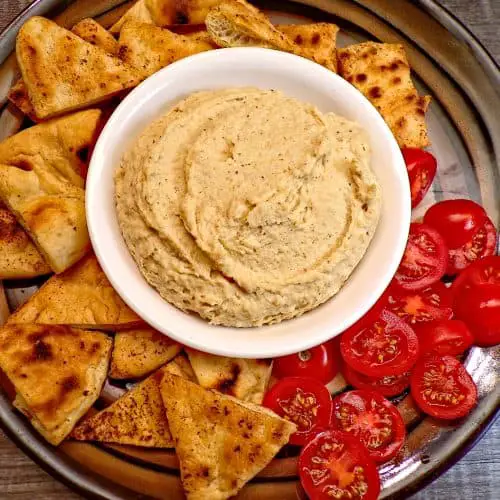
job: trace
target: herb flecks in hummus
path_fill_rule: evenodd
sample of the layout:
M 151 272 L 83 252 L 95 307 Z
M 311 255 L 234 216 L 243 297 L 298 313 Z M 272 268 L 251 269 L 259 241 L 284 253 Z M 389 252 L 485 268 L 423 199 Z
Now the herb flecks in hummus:
M 316 307 L 336 294 L 363 256 L 375 231 L 380 211 L 380 191 L 371 167 L 368 140 L 360 126 L 332 114 L 323 114 L 313 107 L 277 92 L 252 89 L 231 89 L 197 93 L 185 99 L 147 128 L 124 157 L 116 174 L 116 201 L 120 226 L 127 245 L 144 277 L 169 302 L 186 312 L 195 312 L 212 323 L 243 327 L 274 323 L 300 315 Z

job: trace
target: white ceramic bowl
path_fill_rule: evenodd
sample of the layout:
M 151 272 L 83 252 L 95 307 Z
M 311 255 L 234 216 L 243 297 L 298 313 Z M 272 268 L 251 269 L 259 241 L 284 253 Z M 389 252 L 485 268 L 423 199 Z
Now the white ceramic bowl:
M 112 115 L 101 134 L 94 150 L 87 179 L 86 206 L 91 241 L 99 262 L 114 287 L 127 304 L 150 325 L 181 343 L 210 353 L 238 357 L 265 358 L 297 352 L 319 344 L 341 333 L 368 311 L 385 289 L 394 275 L 404 251 L 409 228 L 411 210 L 408 177 L 400 150 L 391 132 L 375 108 L 352 86 L 334 73 L 306 59 L 286 53 L 261 48 L 236 48 L 205 52 L 174 63 L 150 77 L 127 96 Z M 123 154 L 151 121 L 163 114 L 177 101 L 197 90 L 252 86 L 264 89 L 279 89 L 288 95 L 315 105 L 323 112 L 331 111 L 361 124 L 369 134 L 372 150 L 372 166 L 383 189 L 382 216 L 374 238 L 364 257 L 340 292 L 328 302 L 299 318 L 267 327 L 238 329 L 211 325 L 198 317 L 184 313 L 168 303 L 144 280 L 128 251 L 119 229 L 115 208 L 113 174 Z

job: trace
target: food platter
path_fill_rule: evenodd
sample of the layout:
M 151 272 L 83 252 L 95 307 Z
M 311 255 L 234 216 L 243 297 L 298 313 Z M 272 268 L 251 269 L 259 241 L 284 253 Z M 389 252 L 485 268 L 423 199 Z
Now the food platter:
M 274 22 L 302 22 L 307 19 L 333 21 L 342 28 L 339 45 L 370 39 L 404 42 L 419 85 L 435 99 L 428 118 L 433 150 L 441 166 L 433 193 L 414 215 L 418 217 L 432 202 L 451 197 L 466 197 L 482 202 L 498 228 L 500 220 L 499 193 L 500 189 L 500 121 L 493 110 L 498 109 L 500 72 L 488 55 L 464 28 L 432 1 L 405 2 L 375 1 L 343 1 L 314 0 L 306 2 L 264 2 Z M 0 395 L 0 419 L 7 434 L 29 455 L 53 475 L 85 494 L 101 498 L 136 498 L 143 495 L 161 498 L 182 498 L 176 459 L 173 453 L 139 450 L 116 446 L 106 447 L 68 441 L 57 449 L 50 447 L 33 431 L 25 419 L 13 412 L 7 388 Z M 500 351 L 498 347 L 487 349 L 474 348 L 464 362 L 479 388 L 479 405 L 459 426 L 442 427 L 428 418 L 424 419 L 406 402 L 402 402 L 410 432 L 407 451 L 400 461 L 386 465 L 381 472 L 384 488 L 382 498 L 402 498 L 421 488 L 462 456 L 477 441 L 494 419 L 500 402 Z M 295 476 L 295 456 L 277 459 L 243 490 L 238 498 L 281 499 L 304 497 Z M 81 18 L 92 16 L 109 25 L 119 16 L 112 11 L 121 1 L 75 2 L 59 15 L 59 21 L 71 25 Z M 66 2 L 39 0 L 23 13 L 0 38 L 0 58 L 7 58 L 11 52 L 16 31 L 28 17 L 38 14 L 46 15 L 65 6 Z M 39 285 L 35 281 L 32 287 L 6 282 L 7 299 L 12 310 Z M 104 404 L 121 393 L 123 387 L 108 384 L 99 404 Z M 3 66 L 0 82 L 2 88 L 11 86 L 12 78 L 8 64 Z M 7 119 L 3 114 L 1 133 L 5 134 Z

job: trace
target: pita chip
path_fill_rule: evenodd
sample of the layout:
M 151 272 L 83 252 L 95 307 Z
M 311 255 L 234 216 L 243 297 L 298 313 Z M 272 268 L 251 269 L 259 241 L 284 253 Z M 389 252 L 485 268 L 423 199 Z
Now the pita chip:
M 271 375 L 272 365 L 272 360 L 261 360 L 223 357 L 205 353 L 191 349 L 186 349 L 192 367 L 198 382 L 202 387 L 215 390 L 235 397 L 242 400 L 258 404 L 262 402 Z
M 116 333 L 114 343 L 111 363 L 110 376 L 115 379 L 128 379 L 139 378 L 149 374 L 172 359 L 179 353 L 181 349 L 180 345 L 170 339 L 166 336 L 151 328 L 138 329 L 128 330 Z
M 0 280 L 11 279 L 24 279 L 51 273 L 51 270 L 26 233 L 18 223 L 16 219 L 2 203 L 0 203 Z
M 184 35 L 174 33 L 168 30 L 148 24 L 132 22 L 126 22 L 121 30 L 119 39 L 120 51 L 120 57 L 128 64 L 136 68 L 144 78 L 149 76 L 175 61 L 194 54 L 216 48 L 207 32 L 203 31 Z
M 74 25 L 71 31 L 80 38 L 95 46 L 99 47 L 109 54 L 117 56 L 118 54 L 118 43 L 111 33 L 106 30 L 106 29 L 93 19 L 89 18 L 86 18 Z
M 43 437 L 52 444 L 57 445 L 69 434 L 77 422 L 89 409 L 98 398 L 107 374 L 112 342 L 104 333 L 72 329 L 66 326 L 22 325 L 6 325 L 0 329 L 0 366 L 14 386 L 17 392 L 16 404 L 22 412 L 28 415 L 32 424 Z
M 29 19 L 22 27 L 17 37 L 16 52 L 18 62 L 29 97 L 36 115 L 39 119 L 45 119 L 56 115 L 91 106 L 137 85 L 141 79 L 137 71 L 99 47 L 87 42 L 71 32 L 44 18 L 35 16 Z
M 369 42 L 348 46 L 338 51 L 339 74 L 362 92 L 379 111 L 391 129 L 401 147 L 410 147 L 423 148 L 429 145 L 429 140 L 425 120 L 425 114 L 431 99 L 429 96 L 420 97 L 411 79 L 411 72 L 404 48 L 401 44 L 389 44 Z
M 26 86 L 22 78 L 20 78 L 10 89 L 7 96 L 10 101 L 25 115 L 29 117 L 32 121 L 37 122 L 39 121 L 35 113 L 35 111 L 31 103 Z
M 112 331 L 136 327 L 143 323 L 137 315 L 125 304 L 112 287 L 93 254 L 89 254 L 75 265 L 62 274 L 51 277 L 29 300 L 9 317 L 9 323 L 67 324 L 76 327 Z
M 187 500 L 223 500 L 236 495 L 241 488 L 271 461 L 278 452 L 288 441 L 290 436 L 296 429 L 294 424 L 278 416 L 268 409 L 206 389 L 176 376 L 164 374 L 161 384 L 161 393 L 180 465 L 181 477 Z

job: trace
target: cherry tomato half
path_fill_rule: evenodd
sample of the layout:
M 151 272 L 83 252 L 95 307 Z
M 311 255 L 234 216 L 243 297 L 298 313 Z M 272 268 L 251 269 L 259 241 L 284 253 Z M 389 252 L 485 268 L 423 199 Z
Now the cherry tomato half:
M 439 356 L 432 353 L 426 355 L 415 365 L 411 379 L 411 393 L 417 404 L 424 413 L 439 419 L 453 420 L 467 415 L 477 403 L 477 389 L 474 382 L 461 363 L 455 358 L 451 356 Z
M 407 245 L 402 260 L 395 276 L 395 280 L 400 287 L 406 290 L 418 290 L 423 289 L 440 280 L 446 270 L 447 265 L 448 251 L 443 239 L 437 231 L 428 225 L 417 223 L 413 223 L 410 227 L 410 232 Z
M 474 337 L 476 343 L 482 346 L 488 346 L 495 345 L 500 343 L 500 285 L 492 284 L 484 284 L 476 287 L 464 288 L 456 297 L 454 303 L 454 310 L 457 318 L 461 319 L 466 323 Z
M 480 259 L 473 263 L 457 277 L 452 286 L 451 289 L 453 297 L 458 296 L 463 290 L 467 289 L 485 284 L 495 284 L 500 285 L 500 256 L 489 256 Z
M 335 351 L 333 343 L 325 343 L 302 352 L 274 359 L 274 372 L 277 377 L 281 378 L 291 376 L 312 377 L 326 384 L 332 380 L 339 371 L 338 360 L 338 355 Z
M 376 321 L 368 325 L 357 327 L 356 325 L 343 332 L 341 339 L 341 353 L 344 360 L 350 367 L 359 372 L 374 377 L 379 377 L 402 374 L 408 371 L 416 361 L 418 356 L 418 343 L 417 336 L 409 325 L 391 312 L 384 310 Z
M 430 153 L 418 148 L 403 148 L 402 152 L 407 168 L 410 184 L 412 208 L 415 208 L 422 200 L 430 188 L 435 176 L 437 168 L 437 163 L 435 157 Z
M 440 233 L 449 249 L 455 249 L 460 247 L 471 240 L 472 237 L 483 224 L 487 216 L 485 210 L 479 205 L 471 200 L 465 199 L 455 199 L 453 200 L 446 200 L 436 203 L 428 209 L 424 217 L 424 223 L 434 228 Z
M 464 322 L 457 320 L 443 320 L 424 323 L 416 326 L 415 331 L 419 340 L 420 355 L 432 352 L 441 355 L 445 355 L 456 356 L 466 351 L 474 342 L 474 338 Z
M 471 239 L 462 246 L 456 249 L 449 250 L 448 265 L 446 273 L 449 275 L 454 275 L 462 271 L 477 260 L 494 254 L 496 250 L 497 240 L 497 233 L 493 224 L 489 218 L 486 218 L 483 224 L 474 234 Z
M 282 417 L 296 424 L 298 429 L 290 438 L 290 443 L 296 445 L 304 445 L 317 433 L 318 429 L 327 428 L 330 422 L 332 410 L 332 401 L 330 393 L 322 383 L 315 379 L 302 377 L 288 377 L 278 381 L 266 394 L 263 401 L 263 406 L 269 408 Z
M 346 433 L 334 430 L 328 430 L 319 434 L 303 448 L 298 461 L 298 466 L 300 481 L 310 500 L 330 500 L 336 498 L 354 500 L 376 500 L 380 492 L 380 480 L 376 466 L 359 440 Z
M 414 325 L 435 320 L 446 319 L 450 319 L 453 313 L 452 308 L 452 295 L 450 289 L 446 287 L 443 283 L 439 281 L 430 286 L 419 291 L 409 291 L 401 290 L 396 287 L 391 291 L 388 301 L 387 309 L 394 313 L 414 327 Z
M 342 370 L 344 377 L 348 383 L 350 385 L 357 389 L 372 390 L 377 392 L 383 396 L 388 397 L 396 396 L 402 393 L 410 384 L 410 372 L 407 372 L 401 375 L 387 376 L 377 378 L 368 376 L 355 371 L 349 365 L 345 364 Z
M 359 439 L 366 448 L 371 458 L 378 463 L 383 463 L 393 458 L 399 451 L 403 445 L 406 434 L 405 425 L 400 413 L 392 403 L 375 391 L 361 390 L 353 390 L 339 395 L 333 401 L 332 427 L 348 433 Z

